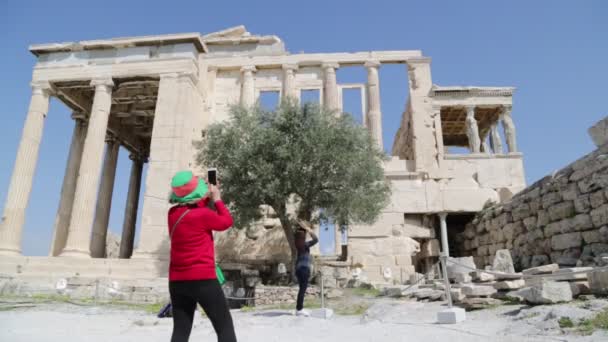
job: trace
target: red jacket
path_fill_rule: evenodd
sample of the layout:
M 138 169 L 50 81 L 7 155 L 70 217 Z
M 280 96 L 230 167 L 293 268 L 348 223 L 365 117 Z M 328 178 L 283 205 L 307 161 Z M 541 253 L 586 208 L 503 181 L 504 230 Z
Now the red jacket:
M 216 212 L 207 206 L 210 199 L 206 198 L 193 205 L 185 206 L 173 206 L 168 213 L 168 229 L 170 234 L 175 223 L 186 210 L 191 209 L 181 220 L 175 228 L 171 241 L 171 246 L 169 276 L 169 281 L 216 279 L 213 236 L 212 231 L 225 231 L 234 223 L 229 211 L 221 200 L 215 202 Z

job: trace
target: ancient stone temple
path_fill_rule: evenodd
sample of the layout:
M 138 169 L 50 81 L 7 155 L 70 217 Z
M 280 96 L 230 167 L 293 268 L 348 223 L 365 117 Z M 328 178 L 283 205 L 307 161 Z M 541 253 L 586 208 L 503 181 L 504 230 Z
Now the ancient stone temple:
M 252 35 L 241 26 L 209 34 L 190 33 L 33 45 L 29 49 L 38 59 L 33 71 L 31 98 L 0 227 L 0 272 L 6 280 L 37 279 L 40 286 L 54 286 L 58 278 L 105 279 L 111 284 L 129 279 L 161 279 L 166 276 L 168 248 L 166 221 L 168 183 L 175 170 L 195 167 L 193 142 L 201 138 L 209 124 L 227 119 L 230 104 L 252 105 L 267 92 L 298 98 L 306 91 L 317 91 L 321 105 L 342 111 L 344 90 L 359 90 L 364 110 L 362 122 L 379 146 L 383 146 L 382 119 L 390 115 L 403 117 L 384 171 L 393 188 L 391 203 L 373 226 L 350 225 L 336 242 L 348 245 L 348 255 L 343 264 L 349 271 L 356 270 L 372 281 L 405 282 L 414 271 L 424 272 L 439 252 L 439 226 L 448 225 L 448 240 L 454 238 L 486 203 L 504 201 L 525 187 L 522 154 L 518 151 L 512 111 L 513 87 L 459 87 L 434 85 L 431 76 L 431 60 L 418 50 L 299 54 L 288 53 L 279 37 Z M 71 108 L 74 128 L 56 221 L 48 227 L 54 231 L 49 257 L 21 256 L 22 233 L 44 125 L 51 96 Z M 271 212 L 256 231 L 233 231 L 217 237 L 219 258 L 227 262 L 262 262 L 276 264 L 285 258 L 287 248 Z M 132 165 L 118 260 L 105 258 L 105 246 L 119 146 L 129 151 Z M 404 94 L 402 113 L 383 113 L 381 103 L 382 82 L 379 70 L 389 64 L 403 65 L 402 77 L 408 80 L 409 95 Z M 339 84 L 335 72 L 341 68 L 365 68 L 368 80 L 359 84 Z M 141 230 L 139 241 L 134 241 L 136 225 Z M 142 169 L 147 162 L 147 177 L 142 180 Z M 136 223 L 137 212 L 142 210 L 142 222 Z M 143 206 L 138 208 L 139 197 L 143 195 Z M 145 184 L 143 193 L 139 193 L 141 181 Z

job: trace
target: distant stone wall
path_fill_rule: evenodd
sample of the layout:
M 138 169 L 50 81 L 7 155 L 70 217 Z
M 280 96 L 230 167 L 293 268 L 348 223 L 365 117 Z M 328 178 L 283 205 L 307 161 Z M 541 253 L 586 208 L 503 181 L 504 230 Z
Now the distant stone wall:
M 290 287 L 286 286 L 255 286 L 255 305 L 268 305 L 291 304 L 295 304 L 297 299 L 298 287 L 294 286 Z M 318 298 L 320 292 L 318 288 L 312 286 L 307 289 L 305 298 Z
M 510 249 L 517 269 L 537 266 L 553 262 L 565 266 L 599 264 L 599 256 L 608 252 L 608 143 L 593 152 L 553 174 L 542 179 L 516 195 L 509 201 L 489 207 L 481 211 L 456 240 L 462 241 L 465 254 L 474 256 L 477 266 L 490 265 L 496 251 L 505 248 Z

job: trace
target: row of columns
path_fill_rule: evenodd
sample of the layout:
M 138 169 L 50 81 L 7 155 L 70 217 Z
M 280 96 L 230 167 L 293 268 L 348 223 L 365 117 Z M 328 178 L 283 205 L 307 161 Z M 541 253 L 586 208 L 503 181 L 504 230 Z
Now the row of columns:
M 366 112 L 365 125 L 369 130 L 374 141 L 379 148 L 383 151 L 382 123 L 382 119 L 379 80 L 378 70 L 381 64 L 377 61 L 367 61 L 364 65 L 367 70 L 367 101 L 368 107 Z M 336 69 L 340 67 L 338 63 L 322 63 L 321 68 L 323 71 L 323 106 L 329 110 L 339 112 L 342 108 L 336 74 Z M 247 107 L 252 106 L 256 103 L 255 94 L 255 85 L 254 74 L 257 70 L 255 66 L 244 66 L 240 69 L 241 75 L 241 82 L 240 105 Z M 298 69 L 298 64 L 286 64 L 282 66 L 283 73 L 282 96 L 284 98 L 290 97 L 295 99 L 299 99 L 299 93 L 296 84 L 296 72 Z
M 489 133 L 490 137 L 490 146 L 487 146 L 486 137 L 481 137 L 479 131 L 478 125 L 475 116 L 475 106 L 467 106 L 465 123 L 469 146 L 471 153 L 480 153 L 482 150 L 489 153 L 490 149 L 496 154 L 503 154 L 503 147 L 498 128 L 499 123 L 502 123 L 508 150 L 509 153 L 517 152 L 516 136 L 514 123 L 511 114 L 512 106 L 503 106 L 498 120 L 491 125 Z
M 88 120 L 84 113 L 73 113 L 75 124 L 61 192 L 61 197 L 54 227 L 50 256 L 105 257 L 105 245 L 114 183 L 120 143 L 113 137 L 107 135 L 107 131 L 111 105 L 113 81 L 108 78 L 92 80 L 91 84 L 95 90 L 92 108 Z M 9 188 L 8 195 L 0 227 L 0 255 L 21 255 L 21 241 L 26 209 L 29 200 L 44 124 L 44 119 L 47 115 L 52 88 L 48 82 L 32 84 L 32 96 Z M 123 237 L 120 248 L 120 258 L 128 258 L 132 254 L 138 203 L 144 157 L 132 155 L 132 167 L 123 228 Z

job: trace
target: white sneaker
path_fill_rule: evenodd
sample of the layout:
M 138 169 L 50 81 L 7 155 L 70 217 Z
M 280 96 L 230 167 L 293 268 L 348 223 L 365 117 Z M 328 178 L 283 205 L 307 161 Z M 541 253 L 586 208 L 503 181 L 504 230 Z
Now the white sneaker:
M 301 309 L 303 310 L 296 311 L 296 316 L 310 317 L 309 316 L 311 315 L 310 311 L 306 309 Z

